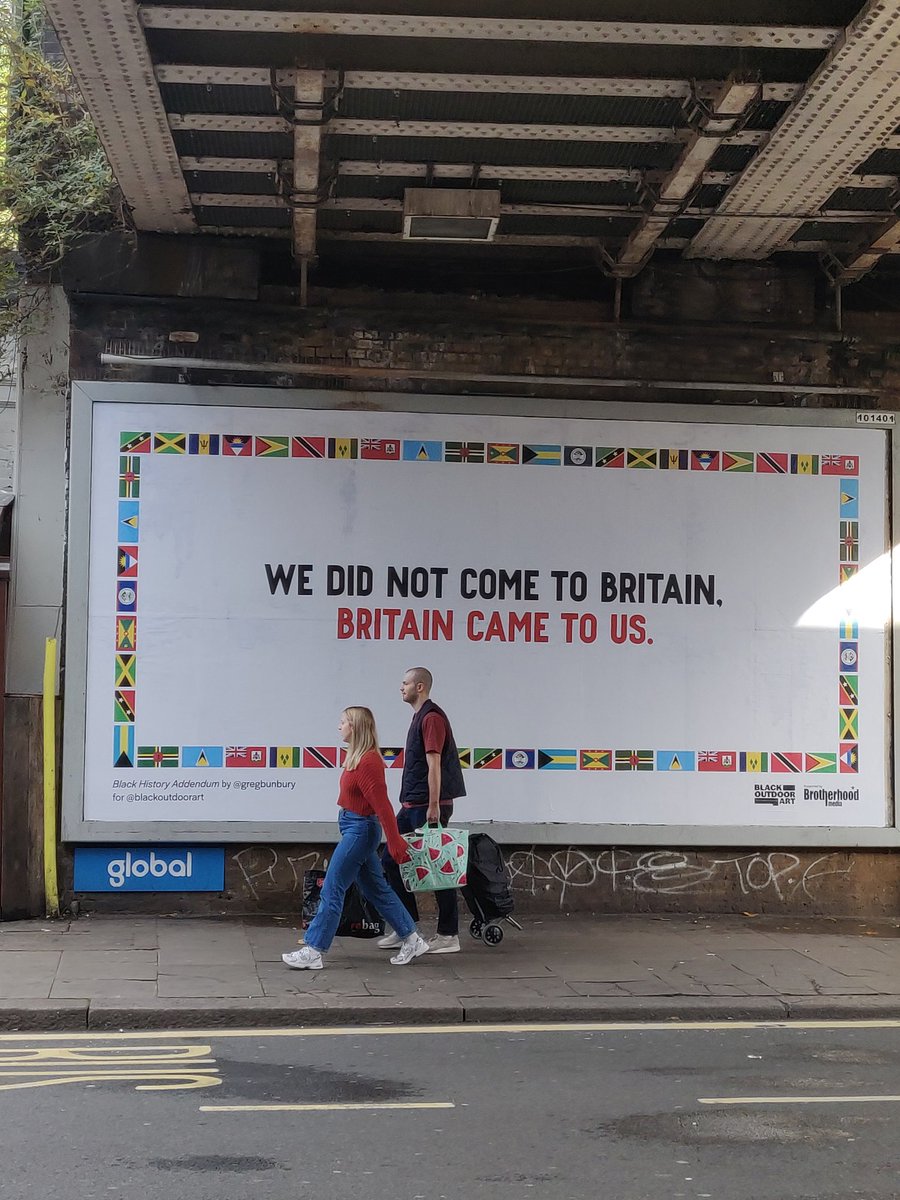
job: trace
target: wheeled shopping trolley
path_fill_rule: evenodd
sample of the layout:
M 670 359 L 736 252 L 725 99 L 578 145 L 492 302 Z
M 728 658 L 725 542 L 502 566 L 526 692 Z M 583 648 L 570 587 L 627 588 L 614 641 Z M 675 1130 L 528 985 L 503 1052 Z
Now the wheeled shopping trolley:
M 461 889 L 466 904 L 473 916 L 469 929 L 471 936 L 489 946 L 497 946 L 503 940 L 504 932 L 501 922 L 506 922 L 521 931 L 521 926 L 511 915 L 514 908 L 509 876 L 499 845 L 486 833 L 470 834 L 467 878 Z

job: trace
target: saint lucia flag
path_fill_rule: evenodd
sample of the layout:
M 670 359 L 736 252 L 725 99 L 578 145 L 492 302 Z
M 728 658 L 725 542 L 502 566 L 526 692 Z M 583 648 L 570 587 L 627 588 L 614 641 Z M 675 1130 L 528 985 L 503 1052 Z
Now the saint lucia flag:
M 439 441 L 414 441 L 404 440 L 403 445 L 403 460 L 421 462 L 443 462 L 443 443 Z
M 185 768 L 223 768 L 223 746 L 183 746 L 181 753 L 181 765 Z

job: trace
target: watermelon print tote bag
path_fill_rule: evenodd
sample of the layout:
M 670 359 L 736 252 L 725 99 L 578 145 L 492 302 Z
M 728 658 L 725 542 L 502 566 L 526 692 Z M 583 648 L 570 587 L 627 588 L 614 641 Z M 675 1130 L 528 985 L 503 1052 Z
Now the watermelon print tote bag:
M 469 831 L 457 828 L 427 827 L 404 836 L 409 847 L 410 857 L 409 862 L 399 864 L 402 880 L 407 890 L 411 892 L 435 891 L 461 886 L 466 883 Z

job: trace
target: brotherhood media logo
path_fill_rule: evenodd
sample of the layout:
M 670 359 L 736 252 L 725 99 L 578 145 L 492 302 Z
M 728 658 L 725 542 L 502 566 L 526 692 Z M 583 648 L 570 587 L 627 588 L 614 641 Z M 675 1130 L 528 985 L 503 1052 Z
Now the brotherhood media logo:
M 794 805 L 796 797 L 796 784 L 757 784 L 754 788 L 754 804 L 769 804 L 774 806 L 785 805 Z

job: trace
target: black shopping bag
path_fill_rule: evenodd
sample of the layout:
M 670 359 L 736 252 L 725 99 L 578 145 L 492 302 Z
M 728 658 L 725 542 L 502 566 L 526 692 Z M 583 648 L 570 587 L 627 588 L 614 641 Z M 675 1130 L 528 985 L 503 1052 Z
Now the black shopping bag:
M 337 937 L 374 938 L 383 936 L 385 932 L 385 924 L 379 913 L 366 901 L 354 882 L 350 887 L 345 896 L 341 920 L 336 933 Z M 326 872 L 319 870 L 304 872 L 304 888 L 301 912 L 301 924 L 304 929 L 308 927 L 317 912 Z

